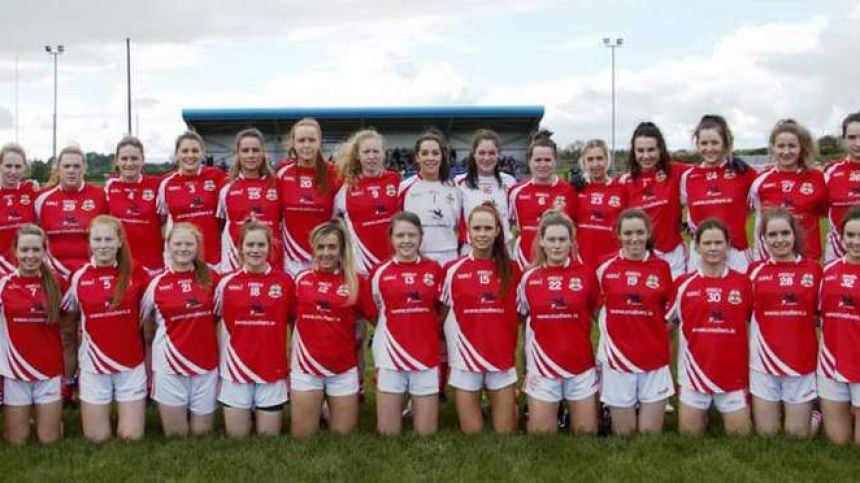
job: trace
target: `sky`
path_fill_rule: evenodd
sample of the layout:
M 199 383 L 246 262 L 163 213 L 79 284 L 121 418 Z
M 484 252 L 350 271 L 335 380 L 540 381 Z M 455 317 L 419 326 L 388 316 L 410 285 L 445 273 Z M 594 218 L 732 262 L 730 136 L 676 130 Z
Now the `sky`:
M 52 150 L 53 62 L 44 45 L 64 44 L 65 52 L 58 58 L 58 147 L 76 143 L 88 151 L 109 152 L 127 130 L 125 37 L 131 38 L 133 131 L 145 142 L 148 161 L 163 162 L 171 156 L 173 139 L 185 129 L 180 113 L 183 108 L 313 107 L 483 105 L 545 105 L 543 125 L 555 132 L 558 144 L 611 136 L 611 52 L 601 44 L 604 37 L 623 37 L 623 46 L 616 50 L 616 145 L 623 148 L 636 124 L 647 119 L 660 125 L 671 149 L 692 149 L 691 132 L 701 115 L 714 112 L 726 116 L 734 132 L 737 147 L 764 147 L 770 129 L 777 120 L 791 116 L 817 135 L 838 134 L 842 117 L 860 109 L 860 67 L 856 64 L 860 42 L 860 0 L 723 0 L 719 1 L 635 0 L 374 0 L 248 0 L 244 1 L 202 0 L 191 2 L 168 0 L 3 0 L 4 11 L 0 19 L 0 143 L 18 140 L 33 159 L 49 159 Z

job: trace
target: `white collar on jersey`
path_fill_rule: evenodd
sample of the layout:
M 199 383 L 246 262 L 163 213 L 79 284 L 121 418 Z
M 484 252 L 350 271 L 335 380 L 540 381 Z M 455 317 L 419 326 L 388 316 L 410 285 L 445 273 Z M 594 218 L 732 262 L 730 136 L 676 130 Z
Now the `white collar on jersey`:
M 726 167 L 728 164 L 728 159 L 724 158 L 718 165 L 714 166 L 706 166 L 704 161 L 701 162 L 698 166 L 701 168 L 705 169 L 722 168 Z
M 118 263 L 115 259 L 114 261 L 111 265 L 105 266 L 98 266 L 94 258 L 95 257 L 90 257 L 89 264 L 94 268 L 114 268 L 118 266 Z
M 553 175 L 553 180 L 548 183 L 541 183 L 536 181 L 533 177 L 529 179 L 530 183 L 535 185 L 542 186 L 550 186 L 554 187 L 558 183 L 560 179 L 557 175 Z
M 395 255 L 392 259 L 392 261 L 396 264 L 415 264 L 419 263 L 422 259 L 419 255 L 416 259 L 417 260 L 409 261 L 399 261 Z
M 267 275 L 271 273 L 272 269 L 271 265 L 267 263 L 266 268 L 263 272 L 252 272 L 248 271 L 244 265 L 243 266 L 241 270 L 243 273 L 250 274 L 263 275 Z
M 787 263 L 792 263 L 796 264 L 801 262 L 804 258 L 800 255 L 796 254 L 793 260 Z M 784 262 L 779 262 L 774 259 L 770 256 L 767 261 L 768 264 L 774 265 L 780 263 L 786 263 Z
M 572 262 L 570 257 L 567 257 L 563 265 L 561 267 L 549 266 L 547 262 L 544 262 L 543 267 L 544 268 L 551 268 L 549 269 L 556 268 L 568 268 L 571 264 Z
M 730 270 L 727 264 L 724 267 L 723 271 L 718 276 L 714 277 L 712 277 L 704 273 L 703 272 L 701 268 L 697 269 L 697 273 L 700 277 L 707 278 L 725 278 L 728 274 Z
M 259 176 L 256 178 L 248 178 L 240 171 L 238 174 L 237 179 L 243 179 L 241 180 L 252 179 L 265 180 L 269 177 L 268 176 L 267 174 L 263 174 Z
M 625 260 L 635 261 L 639 261 L 643 262 L 649 260 L 652 255 L 652 253 L 650 250 L 646 250 L 645 255 L 641 260 L 636 260 L 625 256 L 624 253 L 623 249 L 619 249 L 618 255 L 620 259 Z

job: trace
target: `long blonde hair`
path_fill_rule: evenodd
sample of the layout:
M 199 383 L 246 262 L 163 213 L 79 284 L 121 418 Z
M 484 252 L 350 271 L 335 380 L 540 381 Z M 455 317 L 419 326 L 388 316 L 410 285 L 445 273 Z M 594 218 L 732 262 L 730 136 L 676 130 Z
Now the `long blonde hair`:
M 166 237 L 168 244 L 174 234 L 180 231 L 186 231 L 192 234 L 197 244 L 197 248 L 193 262 L 193 271 L 195 280 L 205 289 L 210 288 L 212 279 L 211 270 L 203 258 L 203 235 L 197 226 L 191 223 L 185 222 L 181 222 L 172 226 Z
M 54 324 L 60 321 L 61 290 L 53 272 L 48 265 L 44 257 L 39 267 L 39 276 L 45 295 L 47 306 L 45 309 L 48 323 Z M 31 223 L 27 223 L 20 226 L 16 231 L 12 244 L 12 249 L 13 257 L 16 257 L 19 240 L 22 236 L 28 235 L 32 235 L 40 237 L 42 241 L 42 247 L 47 255 L 48 249 L 48 242 L 47 235 L 41 227 Z
M 261 131 L 255 128 L 246 128 L 237 133 L 235 142 L 234 157 L 234 162 L 231 166 L 229 172 L 229 180 L 232 181 L 236 180 L 241 172 L 241 168 L 239 158 L 239 150 L 241 141 L 246 138 L 253 138 L 259 141 L 262 152 L 263 160 L 258 173 L 261 178 L 266 178 L 274 182 L 273 172 L 268 160 L 265 149 L 265 138 Z
M 380 144 L 384 144 L 384 138 L 374 129 L 370 128 L 360 130 L 356 132 L 345 142 L 339 148 L 336 155 L 338 169 L 340 177 L 347 186 L 355 186 L 361 175 L 362 170 L 360 162 L 360 144 L 371 139 L 375 139 L 379 140 Z
M 121 303 L 123 297 L 131 282 L 131 277 L 134 266 L 131 256 L 126 233 L 120 221 L 116 218 L 112 216 L 102 214 L 95 217 L 90 223 L 88 230 L 88 236 L 94 225 L 103 225 L 111 227 L 117 235 L 121 244 L 116 255 L 116 259 L 118 271 L 117 280 L 117 284 L 112 297 L 111 302 L 114 307 Z
M 336 218 L 321 224 L 314 228 L 310 235 L 310 241 L 312 250 L 323 236 L 334 234 L 338 237 L 340 248 L 340 265 L 339 270 L 344 274 L 344 278 L 349 294 L 347 301 L 347 305 L 352 305 L 357 301 L 359 287 L 357 273 L 356 275 L 352 243 L 349 237 L 346 225 L 342 218 Z
M 314 163 L 317 176 L 316 182 L 321 193 L 328 193 L 331 187 L 331 180 L 329 180 L 328 165 L 323 157 L 322 148 L 322 131 L 319 122 L 313 118 L 303 118 L 293 124 L 287 136 L 286 145 L 289 158 L 298 161 L 298 155 L 295 147 L 295 135 L 297 128 L 304 126 L 309 126 L 315 129 L 319 139 L 320 147 L 315 158 Z

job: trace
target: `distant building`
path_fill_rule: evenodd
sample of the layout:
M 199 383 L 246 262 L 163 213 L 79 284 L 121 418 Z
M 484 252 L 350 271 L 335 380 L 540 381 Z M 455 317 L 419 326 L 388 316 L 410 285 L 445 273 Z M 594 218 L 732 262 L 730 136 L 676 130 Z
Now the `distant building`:
M 435 128 L 447 135 L 451 148 L 456 154 L 455 171 L 462 171 L 462 165 L 469 150 L 471 135 L 479 128 L 490 128 L 499 133 L 503 143 L 501 156 L 512 167 L 524 165 L 529 135 L 537 129 L 544 114 L 544 106 L 449 106 L 445 107 L 368 107 L 346 108 L 268 108 L 246 109 L 183 109 L 182 116 L 189 129 L 196 131 L 205 139 L 210 160 L 214 165 L 229 166 L 233 161 L 233 146 L 236 132 L 247 127 L 257 127 L 267 137 L 266 150 L 272 162 L 286 157 L 283 140 L 293 123 L 304 117 L 313 117 L 320 122 L 323 132 L 323 150 L 326 157 L 331 156 L 338 145 L 352 133 L 362 128 L 373 127 L 385 136 L 388 164 L 409 172 L 415 138 L 427 128 Z

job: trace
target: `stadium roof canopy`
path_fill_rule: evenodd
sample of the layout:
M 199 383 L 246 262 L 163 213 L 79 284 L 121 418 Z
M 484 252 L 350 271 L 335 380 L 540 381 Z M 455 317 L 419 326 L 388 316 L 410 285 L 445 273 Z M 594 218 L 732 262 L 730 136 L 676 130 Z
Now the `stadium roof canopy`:
M 544 106 L 447 106 L 443 107 L 357 107 L 335 108 L 271 108 L 183 109 L 182 116 L 187 125 L 202 134 L 230 131 L 235 132 L 244 127 L 252 125 L 268 133 L 285 133 L 294 122 L 305 117 L 315 117 L 321 124 L 324 133 L 340 136 L 365 127 L 373 127 L 384 133 L 388 131 L 419 131 L 432 126 L 448 133 L 474 130 L 485 127 L 503 131 L 530 132 L 537 128 L 544 114 Z

